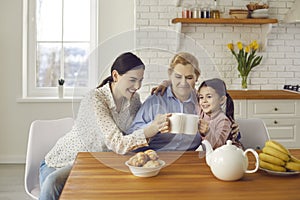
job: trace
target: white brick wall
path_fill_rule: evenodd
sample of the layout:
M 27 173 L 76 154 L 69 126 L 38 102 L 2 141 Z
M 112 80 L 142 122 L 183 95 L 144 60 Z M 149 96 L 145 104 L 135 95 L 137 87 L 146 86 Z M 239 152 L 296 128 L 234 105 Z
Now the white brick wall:
M 203 24 L 182 25 L 182 37 L 183 44 L 179 51 L 188 51 L 195 54 L 199 60 L 202 72 L 200 81 L 214 77 L 221 77 L 227 84 L 228 88 L 233 89 L 240 89 L 240 80 L 236 66 L 236 62 L 227 48 L 227 43 L 241 41 L 244 43 L 248 43 L 253 40 L 261 41 L 262 33 L 262 25 L 255 25 Z M 261 65 L 254 69 L 250 74 L 249 89 L 282 89 L 284 84 L 300 84 L 300 24 L 284 24 L 282 21 L 287 11 L 293 6 L 294 0 L 268 0 L 270 18 L 278 18 L 279 24 L 274 24 L 271 32 L 267 37 L 268 41 L 266 50 L 258 53 L 264 56 Z M 170 61 L 176 51 L 176 26 L 171 23 L 172 18 L 181 17 L 181 7 L 176 7 L 177 0 L 136 0 L 136 26 L 138 30 L 136 36 L 137 40 L 136 44 L 137 52 L 146 64 L 148 64 L 144 83 L 157 83 L 166 78 L 167 78 L 167 68 Z M 228 0 L 219 2 L 227 13 L 232 8 L 243 8 L 251 1 L 241 0 Z M 210 0 L 180 0 L 185 4 L 187 3 L 193 5 L 197 3 L 208 2 Z

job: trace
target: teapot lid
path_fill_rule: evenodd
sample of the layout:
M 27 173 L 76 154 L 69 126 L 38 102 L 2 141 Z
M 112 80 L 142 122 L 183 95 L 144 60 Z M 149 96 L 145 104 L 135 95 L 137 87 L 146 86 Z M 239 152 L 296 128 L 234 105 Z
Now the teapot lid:
M 234 145 L 233 145 L 231 140 L 227 140 L 226 143 L 227 144 L 220 147 L 221 149 L 232 150 L 239 150 L 239 148 Z

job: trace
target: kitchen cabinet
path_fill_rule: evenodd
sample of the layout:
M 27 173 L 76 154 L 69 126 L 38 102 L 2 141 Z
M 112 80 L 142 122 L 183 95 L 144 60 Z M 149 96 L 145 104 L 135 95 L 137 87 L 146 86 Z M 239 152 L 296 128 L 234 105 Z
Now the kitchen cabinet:
M 234 100 L 235 110 L 235 118 L 258 118 L 262 119 L 265 123 L 271 138 L 281 143 L 289 148 L 300 148 L 300 94 L 295 94 L 290 92 L 282 91 L 270 90 L 262 91 L 264 90 L 258 91 L 230 91 L 229 92 Z
M 247 100 L 247 110 L 248 118 L 259 118 L 263 119 L 268 129 L 271 139 L 277 140 L 286 146 L 291 148 L 295 148 L 300 146 L 300 100 Z
M 243 100 L 234 100 L 234 114 L 235 118 L 247 118 L 247 101 Z

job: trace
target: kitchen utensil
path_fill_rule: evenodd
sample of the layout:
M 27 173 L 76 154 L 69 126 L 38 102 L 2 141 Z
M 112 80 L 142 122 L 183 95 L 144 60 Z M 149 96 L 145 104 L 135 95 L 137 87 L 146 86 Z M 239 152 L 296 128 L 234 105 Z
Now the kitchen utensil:
M 259 159 L 258 155 L 256 151 L 250 148 L 244 151 L 241 149 L 233 145 L 231 140 L 227 140 L 226 144 L 214 150 L 212 148 L 210 144 L 206 139 L 201 142 L 205 145 L 206 153 L 206 162 L 209 166 L 214 176 L 221 180 L 228 181 L 233 181 L 241 179 L 244 175 L 244 173 L 253 173 L 257 171 L 259 166 Z M 251 152 L 254 156 L 256 160 L 255 169 L 248 170 L 248 162 L 247 153 Z

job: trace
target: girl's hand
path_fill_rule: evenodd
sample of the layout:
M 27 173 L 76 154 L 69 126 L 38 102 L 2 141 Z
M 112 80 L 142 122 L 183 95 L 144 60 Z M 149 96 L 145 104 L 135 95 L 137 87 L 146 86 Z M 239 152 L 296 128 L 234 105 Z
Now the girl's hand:
M 198 129 L 201 135 L 201 136 L 205 137 L 206 134 L 209 130 L 209 122 L 206 121 L 202 119 L 199 119 L 199 124 Z

